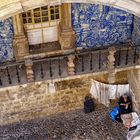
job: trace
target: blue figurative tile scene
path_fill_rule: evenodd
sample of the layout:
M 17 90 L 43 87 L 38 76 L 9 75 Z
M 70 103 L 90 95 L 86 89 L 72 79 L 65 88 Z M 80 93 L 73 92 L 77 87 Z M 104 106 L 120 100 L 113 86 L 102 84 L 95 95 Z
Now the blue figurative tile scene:
M 75 3 L 77 4 L 72 4 L 72 25 L 74 30 L 76 34 L 76 46 L 78 47 L 89 48 L 94 47 L 105 46 L 113 44 L 123 44 L 131 41 L 132 36 L 133 26 L 134 17 L 133 15 L 129 13 L 112 7 L 100 5 L 88 4 L 83 4 Z
M 13 46 L 12 48 L 13 36 L 13 25 L 12 18 L 8 18 L 8 19 L 1 21 L 0 22 L 0 63 L 2 63 L 6 61 L 10 61 L 14 59 Z

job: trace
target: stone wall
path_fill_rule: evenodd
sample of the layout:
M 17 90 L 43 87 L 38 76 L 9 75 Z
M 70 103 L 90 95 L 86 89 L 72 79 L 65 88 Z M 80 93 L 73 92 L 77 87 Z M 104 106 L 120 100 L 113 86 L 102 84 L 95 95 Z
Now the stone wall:
M 40 118 L 53 114 L 56 114 L 60 112 L 64 112 L 80 108 L 83 108 L 83 104 L 84 98 L 89 92 L 91 84 L 91 80 L 90 79 L 94 78 L 94 79 L 102 82 L 107 83 L 107 74 L 99 74 L 101 75 L 96 75 L 88 77 L 80 77 L 76 79 L 74 79 L 62 81 L 55 82 L 56 92 L 54 93 L 50 93 L 49 87 L 48 83 L 44 81 L 44 82 L 31 83 L 24 85 L 16 86 L 5 88 L 1 88 L 0 91 L 0 125 L 3 125 L 16 122 L 33 119 Z M 126 83 L 127 81 L 126 77 L 127 72 L 120 72 L 122 73 L 117 73 L 116 78 L 116 83 Z
M 45 82 L 41 83 L 31 83 L 27 85 L 12 87 L 5 89 L 0 89 L 0 125 L 3 125 L 15 122 L 32 119 L 44 117 L 49 115 L 67 111 L 75 109 L 80 108 L 83 106 L 83 102 L 85 95 L 89 92 L 90 84 L 90 80 L 88 79 L 80 79 L 82 80 L 76 79 L 78 80 L 72 80 L 68 81 L 58 82 L 55 83 L 56 89 L 56 93 L 49 93 L 48 88 L 48 83 Z

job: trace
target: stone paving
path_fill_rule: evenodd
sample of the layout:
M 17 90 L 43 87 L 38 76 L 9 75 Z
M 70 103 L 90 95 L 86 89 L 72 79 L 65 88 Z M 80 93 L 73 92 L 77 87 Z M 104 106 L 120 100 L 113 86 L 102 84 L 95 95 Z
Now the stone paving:
M 127 131 L 123 126 L 121 123 L 114 122 L 109 118 L 108 113 L 109 109 L 102 105 L 98 105 L 95 111 L 91 113 L 87 114 L 84 113 L 82 109 L 77 110 L 64 113 L 62 113 L 41 119 L 29 121 L 27 122 L 22 122 L 17 124 L 6 126 L 1 126 L 0 129 L 0 140 L 125 140 L 126 138 Z

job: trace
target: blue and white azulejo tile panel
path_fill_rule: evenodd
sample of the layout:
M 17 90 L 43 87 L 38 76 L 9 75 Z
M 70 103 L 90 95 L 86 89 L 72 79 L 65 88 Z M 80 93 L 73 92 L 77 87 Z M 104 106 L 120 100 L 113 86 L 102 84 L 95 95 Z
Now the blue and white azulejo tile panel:
M 89 4 L 72 4 L 72 24 L 73 28 L 76 33 L 76 43 L 77 47 L 82 47 L 86 48 L 104 46 L 114 44 L 121 44 L 126 43 L 131 41 L 133 27 L 133 23 L 134 17 L 132 14 L 126 12 L 112 7 L 99 5 Z
M 9 61 L 13 60 L 14 57 L 12 44 L 13 40 L 13 25 L 12 18 L 8 18 L 8 19 L 1 21 L 0 22 L 0 63 L 7 61 Z

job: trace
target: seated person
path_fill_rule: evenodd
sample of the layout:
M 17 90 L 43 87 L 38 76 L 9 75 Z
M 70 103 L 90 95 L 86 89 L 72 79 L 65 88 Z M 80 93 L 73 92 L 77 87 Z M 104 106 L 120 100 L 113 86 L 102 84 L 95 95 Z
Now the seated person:
M 125 114 L 133 112 L 132 111 L 132 102 L 130 98 L 127 94 L 126 92 L 125 94 L 120 97 L 119 100 L 118 105 L 119 103 L 120 114 Z
M 84 105 L 84 109 L 85 113 L 89 113 L 93 111 L 94 111 L 95 105 L 94 107 L 94 102 L 91 96 L 92 95 L 87 95 L 85 98 Z

